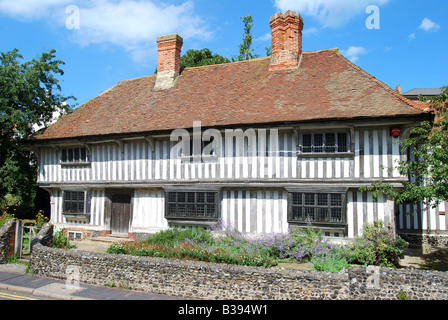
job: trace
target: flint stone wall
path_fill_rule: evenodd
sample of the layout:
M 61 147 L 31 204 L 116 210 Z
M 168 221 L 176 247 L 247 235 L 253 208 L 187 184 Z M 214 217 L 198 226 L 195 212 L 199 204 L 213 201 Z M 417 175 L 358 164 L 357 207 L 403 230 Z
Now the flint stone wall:
M 402 290 L 416 300 L 448 300 L 448 272 L 433 272 L 411 269 L 396 269 L 356 266 L 337 274 L 331 273 L 285 269 L 273 269 L 209 263 L 95 253 L 77 250 L 53 249 L 38 243 L 33 246 L 29 271 L 41 276 L 66 280 L 75 269 L 80 283 L 104 286 L 114 286 L 122 288 L 184 298 L 216 300 L 309 300 L 323 299 L 328 300 L 395 300 Z M 41 235 L 40 239 L 49 239 Z

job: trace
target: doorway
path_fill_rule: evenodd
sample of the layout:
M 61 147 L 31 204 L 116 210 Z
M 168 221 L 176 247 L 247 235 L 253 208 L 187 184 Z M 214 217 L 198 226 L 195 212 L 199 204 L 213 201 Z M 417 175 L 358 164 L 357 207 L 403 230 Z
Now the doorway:
M 122 194 L 112 194 L 111 213 L 111 218 L 110 225 L 112 234 L 127 235 L 129 231 L 130 227 L 131 219 L 131 202 L 132 198 L 130 195 Z

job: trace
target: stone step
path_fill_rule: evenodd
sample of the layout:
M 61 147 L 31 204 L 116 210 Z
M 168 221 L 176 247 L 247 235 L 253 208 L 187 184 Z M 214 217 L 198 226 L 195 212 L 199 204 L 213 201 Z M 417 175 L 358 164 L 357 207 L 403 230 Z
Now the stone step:
M 103 236 L 93 237 L 89 239 L 92 241 L 105 242 L 110 243 L 127 242 L 131 242 L 135 241 L 131 239 L 126 235 L 106 235 L 108 236 Z

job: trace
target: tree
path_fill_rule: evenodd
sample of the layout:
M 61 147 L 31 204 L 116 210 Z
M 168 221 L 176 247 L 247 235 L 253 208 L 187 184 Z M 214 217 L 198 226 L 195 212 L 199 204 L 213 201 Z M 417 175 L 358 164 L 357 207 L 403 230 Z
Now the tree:
M 180 65 L 181 69 L 192 67 L 196 67 L 200 66 L 220 64 L 225 63 L 229 63 L 230 60 L 218 54 L 213 54 L 210 49 L 205 48 L 205 49 L 196 50 L 192 49 L 188 50 L 181 58 Z M 157 74 L 157 67 L 154 73 Z
M 15 49 L 8 52 L 0 53 L 0 197 L 0 204 L 8 194 L 18 197 L 24 202 L 31 203 L 34 197 L 36 184 L 36 160 L 26 147 L 26 142 L 31 134 L 33 124 L 46 125 L 51 119 L 55 110 L 59 110 L 67 113 L 71 108 L 66 102 L 73 97 L 64 97 L 57 92 L 62 90 L 56 75 L 64 75 L 63 70 L 59 67 L 65 63 L 55 59 L 55 50 L 46 51 L 39 57 L 23 63 L 18 62 L 24 57 Z
M 271 56 L 272 54 L 272 46 L 268 46 L 270 47 L 265 47 L 266 52 L 266 56 Z
M 435 121 L 423 121 L 421 125 L 411 130 L 411 136 L 401 142 L 402 149 L 405 153 L 408 149 L 414 156 L 406 161 L 400 161 L 396 168 L 401 174 L 410 177 L 409 181 L 405 181 L 401 190 L 394 189 L 391 184 L 383 183 L 376 183 L 371 186 L 361 188 L 366 191 L 372 191 L 376 197 L 381 194 L 385 194 L 395 199 L 398 204 L 407 203 L 415 204 L 420 203 L 424 203 L 427 205 L 437 206 L 444 201 L 448 201 L 448 87 L 444 87 L 440 95 L 429 99 L 430 106 L 435 114 Z
M 257 58 L 260 56 L 257 54 L 253 53 L 254 51 L 252 48 L 252 42 L 253 38 L 251 32 L 251 30 L 253 26 L 253 19 L 251 15 L 247 15 L 249 16 L 241 17 L 242 20 L 243 18 L 244 28 L 243 41 L 239 46 L 239 54 L 237 57 L 233 57 L 232 60 L 235 61 L 242 61 Z
M 230 63 L 230 60 L 217 54 L 213 54 L 211 50 L 207 49 L 195 50 L 191 49 L 186 52 L 186 54 L 181 57 L 181 68 L 202 66 L 226 63 Z

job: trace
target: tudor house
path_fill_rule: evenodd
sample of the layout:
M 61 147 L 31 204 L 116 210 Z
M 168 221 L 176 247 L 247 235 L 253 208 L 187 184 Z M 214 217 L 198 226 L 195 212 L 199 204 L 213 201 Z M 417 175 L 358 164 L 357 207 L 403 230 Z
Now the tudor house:
M 101 234 L 127 234 L 138 237 L 174 226 L 211 226 L 219 222 L 245 233 L 286 233 L 290 227 L 311 225 L 320 228 L 326 236 L 351 239 L 360 234 L 364 224 L 378 220 L 393 224 L 399 232 L 447 232 L 447 221 L 442 213 L 445 209 L 426 211 L 419 206 L 397 207 L 394 201 L 383 196 L 374 202 L 371 192 L 360 192 L 359 187 L 378 181 L 391 182 L 398 188 L 406 178 L 391 169 L 396 162 L 407 158 L 396 142 L 408 135 L 411 128 L 432 116 L 418 103 L 407 99 L 349 61 L 336 49 L 302 53 L 303 20 L 298 13 L 289 11 L 271 16 L 272 42 L 272 56 L 253 60 L 208 66 L 180 69 L 180 57 L 183 40 L 178 34 L 158 37 L 158 74 L 123 81 L 36 134 L 33 138 L 33 147 L 39 158 L 38 184 L 51 194 L 51 220 L 54 224 L 80 233 L 83 237 Z M 404 216 L 407 211 L 416 212 L 414 216 Z

